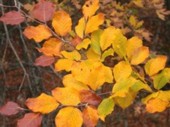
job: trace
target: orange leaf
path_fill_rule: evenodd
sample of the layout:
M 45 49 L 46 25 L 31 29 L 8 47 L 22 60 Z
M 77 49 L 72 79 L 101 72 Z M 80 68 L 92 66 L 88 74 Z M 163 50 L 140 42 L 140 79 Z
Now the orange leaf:
M 52 35 L 49 29 L 44 25 L 39 25 L 35 27 L 33 26 L 29 26 L 24 30 L 23 34 L 29 39 L 33 39 L 38 43 L 42 41 L 43 40 L 47 39 L 52 36 Z
M 44 55 L 45 54 L 47 56 L 60 56 L 60 49 L 62 45 L 62 42 L 56 38 L 51 38 L 44 43 L 42 48 L 38 49 L 41 53 L 42 51 Z
M 59 11 L 55 12 L 52 22 L 52 25 L 56 33 L 62 36 L 64 36 L 69 32 L 71 31 L 72 22 L 70 17 L 69 14 L 68 14 L 64 11 L 60 10 L 62 11 Z
M 99 117 L 97 109 L 93 107 L 89 106 L 87 106 L 83 111 L 83 118 L 85 127 L 95 127 L 97 124 Z
M 28 108 L 34 112 L 39 112 L 45 114 L 50 112 L 56 109 L 59 105 L 55 99 L 55 98 L 46 94 L 42 93 L 41 95 L 35 98 L 30 98 L 26 100 L 26 104 Z
M 104 14 L 102 13 L 100 13 L 96 15 L 91 17 L 91 19 L 90 17 L 86 25 L 85 34 L 91 33 L 95 31 L 96 30 L 98 30 L 98 27 L 103 24 L 104 20 Z
M 83 120 L 81 111 L 79 109 L 72 107 L 68 107 L 61 109 L 57 115 L 55 119 L 55 123 L 57 127 L 81 127 L 83 123 Z
M 67 87 L 63 88 L 54 88 L 56 89 L 52 90 L 52 94 L 58 102 L 59 102 L 64 105 L 76 105 L 80 103 L 79 95 L 78 91 L 73 88 Z
M 96 10 L 97 11 L 99 7 L 99 0 L 87 0 L 83 6 L 82 8 L 83 10 L 83 14 L 85 18 L 88 18 L 95 14 Z

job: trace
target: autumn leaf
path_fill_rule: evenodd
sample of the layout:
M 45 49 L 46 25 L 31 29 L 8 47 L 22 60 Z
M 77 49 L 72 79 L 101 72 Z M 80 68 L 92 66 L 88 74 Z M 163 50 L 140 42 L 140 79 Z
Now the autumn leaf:
M 72 60 L 80 60 L 81 59 L 81 55 L 80 54 L 77 50 L 74 50 L 70 52 L 64 51 L 62 51 L 61 54 L 66 58 Z
M 116 81 L 119 81 L 126 78 L 130 76 L 132 72 L 132 68 L 131 67 L 129 63 L 128 65 L 128 63 L 124 61 L 120 61 L 119 63 L 114 66 L 113 71 L 114 77 Z
M 153 79 L 154 88 L 159 90 L 160 89 L 164 87 L 170 80 L 170 68 L 166 68 L 162 70 L 162 72 L 154 76 Z
M 78 36 L 83 39 L 84 35 L 85 28 L 86 24 L 86 21 L 84 17 L 80 18 L 82 19 L 79 19 L 78 23 L 75 28 L 75 31 Z
M 147 59 L 149 55 L 149 48 L 145 46 L 143 46 L 135 50 L 132 56 L 131 60 L 131 64 L 133 65 L 137 65 L 145 61 L 146 57 Z
M 99 0 L 87 0 L 83 6 L 82 9 L 83 14 L 86 19 L 89 18 L 94 15 L 97 10 L 98 10 L 99 6 Z
M 17 127 L 40 127 L 42 120 L 42 115 L 40 114 L 30 113 L 26 113 L 23 118 L 19 119 L 17 122 Z
M 52 35 L 49 29 L 44 25 L 39 25 L 35 27 L 34 26 L 30 26 L 26 27 L 26 28 L 23 33 L 28 39 L 34 39 L 36 43 L 37 42 L 38 43 L 42 41 L 43 40 L 47 39 L 52 36 Z
M 94 106 L 98 106 L 102 100 L 102 98 L 93 92 L 89 90 L 81 90 L 80 93 L 80 98 L 81 102 L 86 103 L 87 103 Z
M 145 105 L 146 103 L 146 110 L 151 113 L 160 112 L 164 111 L 165 109 L 169 107 L 170 103 L 170 91 L 161 91 L 160 89 L 160 91 L 153 93 L 142 99 L 142 101 Z
M 25 103 L 28 108 L 34 112 L 39 112 L 43 114 L 49 113 L 57 108 L 59 105 L 55 99 L 55 98 L 44 93 L 41 93 L 41 95 L 35 98 L 29 98 L 25 101 L 27 102 Z
M 90 60 L 99 61 L 101 57 L 99 54 L 98 54 L 90 47 L 86 52 L 87 59 Z
M 76 46 L 77 51 L 78 50 L 83 49 L 87 49 L 89 45 L 91 42 L 92 41 L 88 38 L 85 39 Z
M 52 25 L 56 33 L 62 36 L 64 36 L 69 32 L 71 31 L 72 22 L 70 17 L 69 14 L 68 15 L 65 11 L 59 10 L 61 11 L 56 11 L 53 18 L 52 23 Z
M 37 58 L 36 59 L 34 64 L 37 66 L 41 66 L 44 67 L 52 65 L 54 63 L 55 59 L 53 56 L 47 56 L 43 55 Z
M 156 58 L 153 58 L 148 61 L 146 62 L 148 63 L 146 63 L 144 68 L 146 73 L 150 76 L 151 76 L 157 73 L 161 70 L 164 69 L 167 59 L 167 56 L 161 55 L 157 55 Z
M 87 85 L 83 84 L 83 83 L 76 80 L 72 75 L 73 74 L 68 74 L 64 76 L 62 81 L 64 86 L 67 87 L 71 87 L 79 91 L 84 90 L 88 90 L 89 89 Z
M 9 100 L 6 104 L 1 107 L 0 108 L 0 114 L 10 116 L 10 115 L 14 115 L 18 113 L 20 108 L 20 107 L 17 103 L 10 101 Z
M 44 55 L 49 56 L 60 56 L 61 53 L 60 52 L 62 44 L 63 44 L 59 39 L 55 38 L 50 38 L 49 40 L 45 41 L 42 47 L 43 48 L 39 48 L 38 51 L 43 53 Z
M 73 105 L 75 106 L 80 103 L 79 92 L 75 89 L 71 87 L 67 87 L 61 88 L 58 87 L 52 90 L 52 94 L 57 101 L 64 105 Z
M 102 13 L 100 13 L 94 16 L 90 17 L 86 25 L 85 34 L 88 34 L 93 32 L 97 30 L 98 30 L 99 26 L 103 24 L 104 20 L 104 14 Z
M 95 127 L 97 124 L 99 117 L 97 110 L 95 107 L 88 106 L 86 107 L 85 108 L 82 113 L 83 114 L 83 118 L 84 126 L 87 127 Z
M 97 111 L 98 109 L 99 118 L 104 121 L 105 121 L 105 117 L 110 114 L 111 114 L 114 109 L 115 104 L 112 98 L 107 98 L 103 99 L 103 100 L 98 107 Z
M 133 37 L 127 40 L 126 49 L 126 53 L 129 59 L 131 59 L 131 58 L 133 55 L 136 50 L 137 52 L 137 49 L 141 47 L 143 44 L 142 40 L 135 36 L 136 37 Z
M 75 62 L 76 64 L 76 62 L 70 59 L 59 59 L 55 64 L 55 70 L 60 71 L 64 70 L 68 72 L 72 70 L 72 67 Z
M 53 16 L 55 11 L 55 6 L 52 2 L 44 0 L 39 0 L 39 1 L 38 3 L 34 5 L 34 7 L 31 12 L 31 15 L 35 18 L 43 22 L 46 22 L 52 19 Z
M 4 15 L 0 17 L 0 21 L 1 21 L 5 24 L 15 25 L 19 25 L 21 23 L 25 21 L 25 17 L 24 16 L 21 12 L 17 11 L 10 11 L 4 14 Z
M 55 121 L 56 126 L 59 127 L 81 127 L 83 123 L 83 120 L 81 111 L 79 109 L 72 107 L 65 107 L 67 108 L 62 108 L 56 116 Z

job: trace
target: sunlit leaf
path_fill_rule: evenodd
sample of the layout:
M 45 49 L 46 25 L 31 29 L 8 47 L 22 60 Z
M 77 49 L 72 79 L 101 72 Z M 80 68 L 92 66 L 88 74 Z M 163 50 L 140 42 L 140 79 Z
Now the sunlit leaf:
M 141 47 L 137 49 L 136 48 L 136 52 L 135 50 L 134 52 L 131 59 L 131 64 L 133 65 L 137 65 L 145 61 L 145 60 L 149 55 L 149 48 L 145 46 L 143 46 Z
M 73 60 L 80 60 L 81 59 L 81 55 L 80 54 L 77 50 L 74 50 L 70 52 L 64 51 L 61 52 L 61 53 L 65 58 Z
M 85 39 L 75 47 L 77 48 L 75 49 L 79 50 L 83 48 L 83 49 L 87 49 L 88 47 L 91 42 L 92 41 L 88 38 Z
M 23 118 L 19 119 L 17 122 L 17 127 L 40 127 L 41 125 L 42 119 L 42 115 L 40 114 L 30 113 L 26 113 Z
M 43 40 L 47 39 L 52 36 L 52 35 L 49 29 L 44 25 L 39 25 L 35 27 L 34 26 L 30 26 L 26 27 L 26 28 L 23 33 L 28 39 L 33 39 L 38 43 L 42 41 Z
M 170 103 L 170 91 L 159 91 L 154 93 L 153 93 L 149 95 L 143 99 L 142 100 L 145 105 L 146 103 L 146 110 L 151 113 L 160 112 L 164 111 L 165 109 L 169 107 Z
M 84 36 L 84 33 L 85 29 L 86 21 L 84 17 L 83 16 L 80 20 L 79 18 L 79 21 L 76 27 L 75 28 L 76 34 L 81 38 L 85 37 Z
M 55 125 L 58 127 L 81 127 L 83 123 L 83 120 L 81 111 L 79 109 L 72 107 L 65 107 L 67 108 L 62 108 L 56 116 L 55 121 Z
M 93 32 L 97 30 L 98 30 L 99 26 L 103 24 L 104 20 L 104 14 L 102 13 L 100 13 L 94 16 L 90 17 L 86 25 L 85 34 L 88 34 Z
M 128 65 L 130 64 L 124 61 L 120 61 L 119 63 L 114 66 L 113 71 L 114 77 L 116 81 L 119 81 L 126 78 L 130 76 L 132 72 L 132 69 L 130 65 Z
M 96 108 L 89 106 L 88 106 L 83 110 L 82 114 L 83 112 L 83 118 L 84 126 L 87 127 L 95 127 L 97 124 L 99 118 L 98 113 Z
M 52 94 L 57 101 L 64 105 L 75 105 L 75 106 L 80 103 L 79 92 L 75 89 L 71 87 L 67 87 L 61 88 L 58 87 L 52 90 Z
M 44 93 L 41 94 L 41 95 L 35 98 L 29 98 L 25 101 L 27 102 L 25 103 L 28 108 L 34 112 L 39 112 L 45 114 L 50 112 L 56 109 L 59 105 L 55 99 L 55 98 Z
M 104 121 L 105 121 L 105 117 L 110 114 L 111 114 L 114 109 L 115 104 L 112 98 L 105 98 L 100 104 L 100 106 L 99 104 L 97 111 L 98 109 L 99 118 Z
M 55 38 L 50 38 L 49 40 L 45 41 L 45 42 L 42 47 L 43 48 L 38 49 L 39 52 L 41 52 L 47 56 L 60 56 L 61 53 L 60 52 L 62 44 L 62 43 L 59 39 Z
M 69 32 L 71 31 L 72 22 L 70 17 L 69 14 L 68 15 L 65 11 L 59 10 L 61 11 L 56 11 L 53 18 L 52 23 L 52 25 L 56 33 L 62 36 L 64 36 Z
M 143 45 L 142 42 L 143 44 L 142 40 L 135 36 L 136 37 L 133 37 L 129 39 L 128 40 L 126 46 L 126 53 L 129 59 L 131 59 L 131 58 L 135 51 Z
M 153 58 L 151 59 L 146 63 L 144 69 L 145 67 L 145 72 L 150 76 L 151 76 L 157 73 L 161 70 L 164 69 L 167 59 L 167 56 L 162 55 L 158 55 L 158 56 L 155 57 L 157 58 Z
M 73 74 L 69 74 L 64 76 L 62 81 L 64 86 L 67 87 L 71 87 L 79 91 L 82 90 L 88 90 L 89 89 L 87 85 L 83 84 L 83 83 L 78 81 L 75 79 L 74 78 L 72 75 Z
M 99 61 L 101 56 L 98 54 L 97 54 L 91 47 L 87 50 L 86 55 L 89 61 L 90 60 L 96 60 L 97 61 L 98 59 Z
M 71 71 L 72 67 L 72 66 L 75 62 L 73 60 L 69 59 L 59 59 L 55 64 L 55 70 L 60 71 L 64 70 L 67 71 Z
M 97 10 L 98 10 L 99 6 L 99 0 L 87 0 L 83 6 L 82 9 L 83 14 L 86 19 L 89 18 L 94 15 Z

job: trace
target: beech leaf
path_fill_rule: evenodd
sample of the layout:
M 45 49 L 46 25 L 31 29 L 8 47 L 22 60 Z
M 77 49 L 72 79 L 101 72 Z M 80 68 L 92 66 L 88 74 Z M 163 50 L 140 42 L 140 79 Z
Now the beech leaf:
M 42 120 L 42 115 L 33 113 L 26 113 L 23 118 L 19 119 L 17 122 L 17 127 L 40 127 Z
M 31 12 L 32 16 L 37 19 L 43 22 L 45 22 L 51 20 L 53 16 L 55 11 L 55 7 L 53 3 L 49 1 L 43 0 L 38 0 L 40 1 L 36 4 Z
M 11 101 L 8 101 L 6 104 L 1 107 L 0 108 L 0 114 L 7 115 L 8 116 L 17 114 L 19 111 L 20 106 L 16 103 Z
M 17 11 L 11 11 L 4 14 L 4 15 L 0 17 L 0 21 L 1 21 L 6 24 L 15 25 L 17 25 L 21 23 L 25 20 L 25 18 L 21 12 Z
M 41 56 L 37 58 L 36 57 L 35 64 L 37 66 L 43 66 L 41 67 L 49 66 L 54 63 L 55 60 L 54 57 L 50 56 L 47 56 L 43 55 Z
M 83 123 L 83 120 L 81 111 L 79 109 L 72 107 L 65 107 L 67 108 L 62 108 L 56 116 L 55 121 L 56 126 L 59 127 L 81 127 Z
M 49 29 L 44 25 L 39 25 L 35 27 L 34 26 L 30 26 L 26 27 L 26 28 L 23 33 L 28 39 L 33 39 L 38 43 L 42 41 L 43 40 L 47 39 L 52 36 L 52 35 Z
M 62 36 L 64 36 L 69 32 L 71 31 L 72 22 L 70 17 L 69 14 L 64 11 L 60 10 L 61 11 L 56 11 L 53 18 L 52 23 L 52 25 L 56 33 Z
M 53 97 L 44 93 L 41 93 L 41 95 L 35 98 L 28 98 L 26 101 L 26 106 L 31 110 L 35 112 L 39 112 L 44 114 L 49 113 L 54 110 L 59 106 L 59 103 L 57 103 L 56 99 Z

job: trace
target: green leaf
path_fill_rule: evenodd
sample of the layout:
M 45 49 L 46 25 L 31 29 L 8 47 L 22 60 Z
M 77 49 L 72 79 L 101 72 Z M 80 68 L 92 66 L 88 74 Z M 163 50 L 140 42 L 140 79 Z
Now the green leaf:
M 112 98 L 107 98 L 103 100 L 98 107 L 98 113 L 101 120 L 105 121 L 105 117 L 110 114 L 111 114 L 114 109 L 114 106 L 115 104 Z
M 103 31 L 102 30 L 98 30 L 94 32 L 91 34 L 91 47 L 94 51 L 96 53 L 100 55 L 101 54 L 100 43 L 100 37 Z
M 165 68 L 163 71 L 155 76 L 154 76 L 153 80 L 154 86 L 154 88 L 159 90 L 160 89 L 164 87 L 170 80 L 170 68 Z

